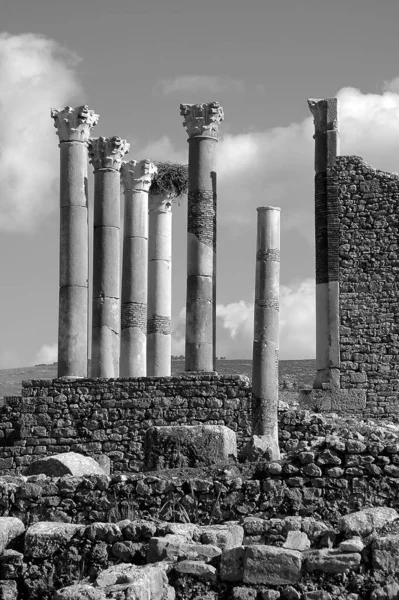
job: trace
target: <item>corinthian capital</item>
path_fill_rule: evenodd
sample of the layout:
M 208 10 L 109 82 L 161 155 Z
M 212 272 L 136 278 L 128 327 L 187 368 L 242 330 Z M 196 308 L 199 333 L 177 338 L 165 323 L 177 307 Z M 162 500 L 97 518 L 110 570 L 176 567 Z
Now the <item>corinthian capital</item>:
M 217 138 L 220 123 L 224 120 L 224 113 L 223 109 L 218 102 L 213 102 L 209 103 L 189 104 L 180 104 L 180 113 L 184 118 L 183 126 L 186 127 L 189 137 L 200 136 L 205 136 Z
M 102 169 L 113 169 L 119 171 L 121 167 L 123 156 L 130 150 L 130 144 L 118 136 L 111 137 L 107 137 L 91 138 L 88 145 L 89 159 L 95 170 Z
M 334 97 L 330 98 L 322 99 L 308 99 L 308 106 L 314 118 L 315 134 L 321 134 L 333 130 L 338 130 L 338 99 Z
M 68 106 L 60 110 L 52 108 L 51 111 L 51 116 L 54 120 L 54 125 L 57 129 L 57 134 L 59 137 L 60 142 L 69 141 L 74 141 L 87 142 L 90 136 L 92 127 L 98 123 L 99 115 L 95 114 L 94 111 L 89 109 L 87 105 L 83 105 L 75 108 Z
M 157 168 L 150 160 L 146 159 L 145 160 L 137 161 L 134 160 L 123 162 L 121 166 L 121 180 L 125 191 L 131 190 L 148 192 L 151 186 L 152 178 L 157 171 Z

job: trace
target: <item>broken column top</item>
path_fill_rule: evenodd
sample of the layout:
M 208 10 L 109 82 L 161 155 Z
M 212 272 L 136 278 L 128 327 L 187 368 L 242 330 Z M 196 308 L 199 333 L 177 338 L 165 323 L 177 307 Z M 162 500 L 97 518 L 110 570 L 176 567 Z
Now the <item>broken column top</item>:
M 133 160 L 123 162 L 121 166 L 121 181 L 125 192 L 131 190 L 149 192 L 153 176 L 157 173 L 157 168 L 154 163 L 147 159 L 139 161 Z
M 276 211 L 281 211 L 281 208 L 279 207 L 267 206 L 263 206 L 265 207 L 258 207 L 257 210 L 258 212 L 267 211 L 275 210 Z
M 315 131 L 315 135 L 326 133 L 327 131 L 338 130 L 338 100 L 335 96 L 330 98 L 322 99 L 308 99 L 308 106 L 314 118 Z
M 121 167 L 123 156 L 130 150 L 130 144 L 125 140 L 117 136 L 111 137 L 101 137 L 89 139 L 89 143 L 88 147 L 89 153 L 89 161 L 93 166 L 95 171 L 102 169 L 119 171 Z
M 54 120 L 54 125 L 57 129 L 57 134 L 59 137 L 60 142 L 76 141 L 83 142 L 88 142 L 92 127 L 98 124 L 99 115 L 90 110 L 86 104 L 75 108 L 67 106 L 63 109 L 51 108 L 51 116 Z
M 183 126 L 186 127 L 189 138 L 199 136 L 209 137 L 217 139 L 220 124 L 224 119 L 224 113 L 223 109 L 218 102 L 213 102 L 209 103 L 185 104 L 180 104 L 180 113 L 184 118 Z

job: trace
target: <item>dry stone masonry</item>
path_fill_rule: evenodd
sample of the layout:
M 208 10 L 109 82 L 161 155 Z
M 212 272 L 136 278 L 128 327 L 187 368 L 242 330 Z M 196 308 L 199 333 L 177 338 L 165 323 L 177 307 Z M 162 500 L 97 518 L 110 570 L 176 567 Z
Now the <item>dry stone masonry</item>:
M 180 112 L 184 119 L 183 125 L 187 128 L 189 147 L 188 197 L 187 244 L 187 285 L 186 308 L 186 340 L 185 351 L 186 371 L 215 371 L 216 347 L 216 171 L 215 161 L 218 129 L 225 116 L 222 108 L 216 101 L 208 104 L 180 104 Z
M 59 303 L 58 358 L 58 376 L 87 377 L 88 331 L 88 209 L 87 186 L 87 147 L 92 127 L 97 124 L 99 116 L 85 105 L 74 109 L 68 106 L 61 110 L 52 109 L 51 113 L 60 143 L 60 270 Z

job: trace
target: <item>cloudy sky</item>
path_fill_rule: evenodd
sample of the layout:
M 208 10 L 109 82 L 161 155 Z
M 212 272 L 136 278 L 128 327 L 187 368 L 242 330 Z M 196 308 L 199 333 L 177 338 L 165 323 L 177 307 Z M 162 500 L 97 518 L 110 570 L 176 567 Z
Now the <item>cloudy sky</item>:
M 56 361 L 58 297 L 58 237 L 59 148 L 49 108 L 88 103 L 101 117 L 92 135 L 119 135 L 132 143 L 128 158 L 187 162 L 187 144 L 178 103 L 220 101 L 225 111 L 218 151 L 218 355 L 239 358 L 251 357 L 255 254 L 256 206 L 269 205 L 281 206 L 281 358 L 310 358 L 315 356 L 313 182 L 313 123 L 305 99 L 338 95 L 341 107 L 341 154 L 359 154 L 375 167 L 390 171 L 399 171 L 399 41 L 397 33 L 399 3 L 394 0 L 245 0 L 112 0 L 68 0 L 13 0 L 1 9 L 0 48 L 0 368 Z M 184 352 L 184 316 L 186 269 L 186 202 L 174 208 L 173 267 L 173 354 Z

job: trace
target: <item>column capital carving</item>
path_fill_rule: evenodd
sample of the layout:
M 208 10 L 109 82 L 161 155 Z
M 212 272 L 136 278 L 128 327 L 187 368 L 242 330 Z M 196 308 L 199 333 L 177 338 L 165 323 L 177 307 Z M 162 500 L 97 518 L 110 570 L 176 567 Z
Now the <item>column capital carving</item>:
M 217 138 L 219 126 L 224 119 L 224 113 L 223 109 L 218 102 L 212 102 L 210 103 L 186 104 L 180 104 L 180 115 L 184 117 L 183 126 L 186 127 L 189 138 L 197 136 L 206 136 L 208 137 Z
M 123 156 L 130 150 L 130 144 L 125 140 L 116 135 L 112 137 L 105 137 L 91 138 L 88 143 L 89 161 L 93 166 L 95 171 L 101 169 L 111 169 L 119 171 L 121 167 Z
M 121 169 L 121 181 L 125 192 L 130 190 L 139 191 L 143 191 L 148 193 L 150 188 L 153 177 L 157 171 L 157 167 L 149 159 L 145 159 L 140 161 L 133 160 L 122 162 Z
M 172 210 L 172 194 L 152 194 L 152 192 L 149 196 L 149 211 L 152 212 L 170 213 Z
M 54 125 L 57 129 L 57 134 L 59 137 L 60 142 L 73 141 L 87 142 L 90 136 L 91 130 L 98 123 L 99 115 L 90 110 L 86 104 L 75 108 L 68 106 L 60 110 L 53 108 L 51 110 L 51 116 L 54 120 Z
M 314 119 L 315 131 L 316 135 L 325 133 L 328 131 L 338 130 L 338 99 L 334 97 L 330 98 L 322 99 L 308 99 L 308 105 Z

